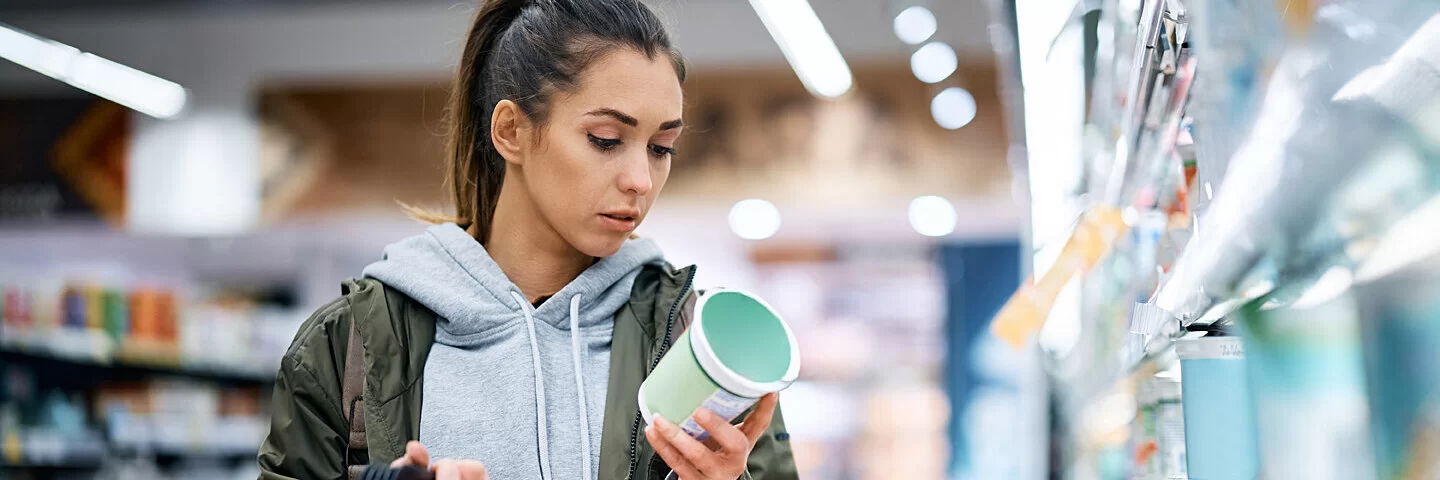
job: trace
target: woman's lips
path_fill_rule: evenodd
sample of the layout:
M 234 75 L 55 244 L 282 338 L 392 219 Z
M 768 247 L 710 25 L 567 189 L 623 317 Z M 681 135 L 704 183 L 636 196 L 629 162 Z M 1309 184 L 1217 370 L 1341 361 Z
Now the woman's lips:
M 617 214 L 611 214 L 607 213 L 598 215 L 602 224 L 608 230 L 625 233 L 631 232 L 637 228 L 637 216 L 633 215 Z

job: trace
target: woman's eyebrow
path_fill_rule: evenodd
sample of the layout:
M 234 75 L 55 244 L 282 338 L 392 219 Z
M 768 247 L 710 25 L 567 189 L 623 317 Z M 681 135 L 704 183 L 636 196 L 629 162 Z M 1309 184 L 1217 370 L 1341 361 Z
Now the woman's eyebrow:
M 638 120 L 634 117 L 618 110 L 611 108 L 599 108 L 586 113 L 587 116 L 600 116 L 611 117 L 628 126 L 635 127 L 639 124 Z M 670 130 L 682 127 L 684 123 L 682 119 L 676 119 L 665 122 L 661 124 L 660 130 Z
M 607 116 L 615 119 L 626 125 L 633 127 L 638 126 L 638 120 L 632 116 L 611 108 L 600 108 L 586 113 L 587 116 Z

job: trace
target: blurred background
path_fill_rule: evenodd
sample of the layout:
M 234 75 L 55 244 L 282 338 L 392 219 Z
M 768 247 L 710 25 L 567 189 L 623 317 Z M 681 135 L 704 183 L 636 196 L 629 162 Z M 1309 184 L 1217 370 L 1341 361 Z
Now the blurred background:
M 674 264 L 699 264 L 698 285 L 742 288 L 767 298 L 795 329 L 803 354 L 801 379 L 782 398 L 797 463 L 805 479 L 1164 480 L 1185 479 L 1440 480 L 1440 214 L 1440 3 L 1432 0 L 649 0 L 689 61 L 684 134 L 667 189 L 639 233 L 658 240 Z M 392 242 L 422 229 L 396 203 L 442 208 L 443 105 L 474 2 L 455 0 L 0 0 L 0 200 L 0 478 L 254 478 L 256 449 L 267 429 L 269 390 L 281 356 L 301 322 Z
M 450 0 L 2 0 L 0 7 L 0 82 L 0 279 L 5 323 L 0 338 L 0 478 L 255 478 L 254 455 L 267 429 L 268 387 L 292 335 L 310 312 L 339 294 L 339 283 L 380 257 L 382 246 L 423 229 L 395 203 L 442 207 L 443 106 L 475 2 Z M 685 138 L 664 195 L 639 233 L 659 240 L 673 264 L 699 264 L 698 284 L 748 289 L 767 297 L 796 329 L 805 356 L 803 378 L 783 398 L 801 473 L 808 479 L 913 478 L 1044 478 L 1048 468 L 1046 393 L 1037 355 L 1000 346 L 985 331 L 986 323 L 1022 279 L 1027 187 L 1010 172 L 1012 122 L 1004 113 L 1005 74 L 991 42 L 1009 30 L 990 27 L 996 10 L 979 0 L 790 0 L 773 2 L 774 18 L 739 0 L 649 0 L 689 61 Z M 799 61 L 788 61 L 770 28 L 789 29 L 810 10 L 825 28 L 819 37 L 792 40 Z M 842 62 L 810 62 L 837 48 Z

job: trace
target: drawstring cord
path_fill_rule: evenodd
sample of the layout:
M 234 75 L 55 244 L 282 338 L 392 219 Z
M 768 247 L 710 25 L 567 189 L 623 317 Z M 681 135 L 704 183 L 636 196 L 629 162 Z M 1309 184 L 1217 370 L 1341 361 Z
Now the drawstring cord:
M 541 476 L 542 480 L 550 480 L 549 448 L 546 406 L 543 386 L 544 382 L 534 317 L 532 311 L 532 307 L 520 293 L 512 291 L 511 296 L 518 302 L 527 324 L 535 379 L 535 385 L 536 421 L 539 447 Z
M 592 472 L 592 450 L 587 401 L 582 364 L 582 351 L 580 325 L 580 309 L 581 295 L 577 294 L 571 299 L 570 308 L 570 320 L 572 347 L 572 354 L 576 381 L 577 395 L 579 402 L 579 412 L 582 464 L 582 478 L 590 480 Z

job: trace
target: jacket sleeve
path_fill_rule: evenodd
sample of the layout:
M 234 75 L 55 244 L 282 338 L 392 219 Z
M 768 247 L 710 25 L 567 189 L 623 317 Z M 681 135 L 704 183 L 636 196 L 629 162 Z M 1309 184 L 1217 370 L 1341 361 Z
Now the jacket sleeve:
M 758 439 L 756 445 L 749 455 L 747 465 L 747 471 L 740 480 L 798 480 L 798 475 L 786 427 L 780 407 L 777 405 L 771 425 L 765 434 Z
M 344 365 L 336 358 L 343 358 L 343 347 L 335 344 L 336 332 L 348 332 L 348 308 L 343 308 L 343 299 L 323 308 L 304 323 L 282 361 L 275 383 L 272 400 L 272 415 L 270 431 L 259 451 L 258 462 L 261 480 L 298 479 L 343 479 L 345 475 L 344 460 L 349 428 L 340 410 L 340 382 L 339 369 Z M 347 338 L 342 336 L 337 339 L 342 342 Z

